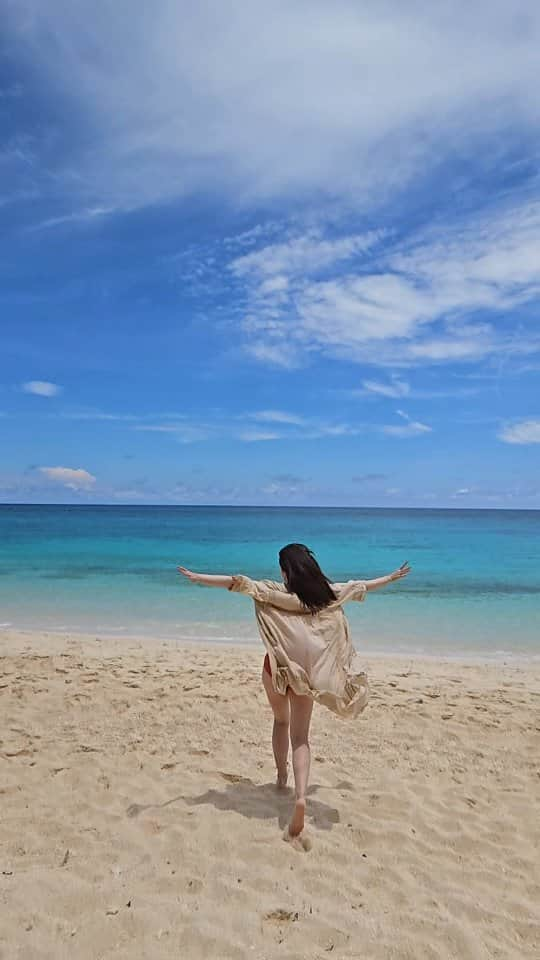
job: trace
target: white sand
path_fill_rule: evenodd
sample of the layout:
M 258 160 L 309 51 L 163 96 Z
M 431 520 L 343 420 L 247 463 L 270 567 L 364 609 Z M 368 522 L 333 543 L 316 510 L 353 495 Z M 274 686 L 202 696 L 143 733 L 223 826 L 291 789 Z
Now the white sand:
M 260 682 L 261 650 L 180 648 L 149 643 L 4 633 L 0 705 L 0 957 L 4 960 L 128 960 L 261 958 L 364 958 L 368 960 L 504 960 L 540 956 L 540 894 L 539 665 L 485 665 L 369 657 L 372 702 L 361 719 L 348 724 L 316 706 L 312 731 L 313 760 L 307 830 L 314 846 L 301 854 L 281 840 L 292 798 L 276 794 L 270 744 L 271 717 Z

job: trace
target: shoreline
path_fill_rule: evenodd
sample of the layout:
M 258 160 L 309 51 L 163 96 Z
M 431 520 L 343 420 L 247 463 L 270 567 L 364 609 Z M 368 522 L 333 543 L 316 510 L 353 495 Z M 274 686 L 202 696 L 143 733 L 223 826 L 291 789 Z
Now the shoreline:
M 94 647 L 96 643 L 115 647 L 115 654 L 131 652 L 135 649 L 151 651 L 163 647 L 173 650 L 185 648 L 189 650 L 230 650 L 239 654 L 243 652 L 259 652 L 264 656 L 264 648 L 261 640 L 256 637 L 237 642 L 226 637 L 222 639 L 209 636 L 193 637 L 128 632 L 95 630 L 65 630 L 42 628 L 18 629 L 6 624 L 0 624 L 0 643 L 14 644 L 20 650 L 23 643 L 30 644 L 37 643 L 36 649 L 43 649 L 50 645 L 57 650 L 70 641 Z M 540 664 L 540 653 L 515 652 L 501 649 L 492 652 L 482 651 L 444 653 L 437 651 L 431 652 L 401 649 L 390 650 L 365 649 L 357 641 L 356 646 L 359 655 L 368 660 L 392 660 L 435 663 L 468 664 L 500 666 L 505 664 L 523 666 Z

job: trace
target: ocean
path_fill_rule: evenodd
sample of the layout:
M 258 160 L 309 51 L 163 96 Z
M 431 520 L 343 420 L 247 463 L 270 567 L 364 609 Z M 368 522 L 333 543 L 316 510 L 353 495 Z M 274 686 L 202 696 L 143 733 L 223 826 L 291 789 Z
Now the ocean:
M 177 574 L 176 565 L 213 573 L 245 573 L 253 577 L 279 579 L 278 548 L 291 541 L 304 542 L 314 550 L 325 573 L 334 581 L 381 576 L 408 560 L 413 569 L 409 578 L 369 595 L 365 603 L 346 607 L 357 649 L 367 652 L 495 657 L 540 655 L 540 511 L 469 510 L 138 506 L 80 506 L 0 505 L 0 628 L 90 632 L 114 635 L 147 635 L 181 641 L 249 643 L 258 641 L 252 604 L 249 598 L 191 584 Z

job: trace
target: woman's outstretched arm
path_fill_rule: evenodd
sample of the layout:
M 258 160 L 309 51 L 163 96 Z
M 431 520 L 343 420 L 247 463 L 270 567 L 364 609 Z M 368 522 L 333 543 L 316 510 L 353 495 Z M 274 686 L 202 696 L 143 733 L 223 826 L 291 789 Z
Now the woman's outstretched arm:
M 367 590 L 370 591 L 381 588 L 408 575 L 411 569 L 407 561 L 399 567 L 399 568 L 388 575 L 382 577 L 364 581 Z
M 193 572 L 182 566 L 178 566 L 177 569 L 180 573 L 192 582 L 204 585 L 230 589 L 232 582 L 232 576 L 222 575 L 213 575 Z

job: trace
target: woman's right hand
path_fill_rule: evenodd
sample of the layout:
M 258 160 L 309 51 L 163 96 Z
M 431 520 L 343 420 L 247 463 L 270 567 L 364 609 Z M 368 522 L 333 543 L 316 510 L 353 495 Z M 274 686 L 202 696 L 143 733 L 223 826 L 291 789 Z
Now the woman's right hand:
M 191 571 L 184 567 L 178 566 L 177 568 L 178 572 L 185 576 L 189 580 L 194 583 L 200 582 L 200 576 L 198 573 Z

